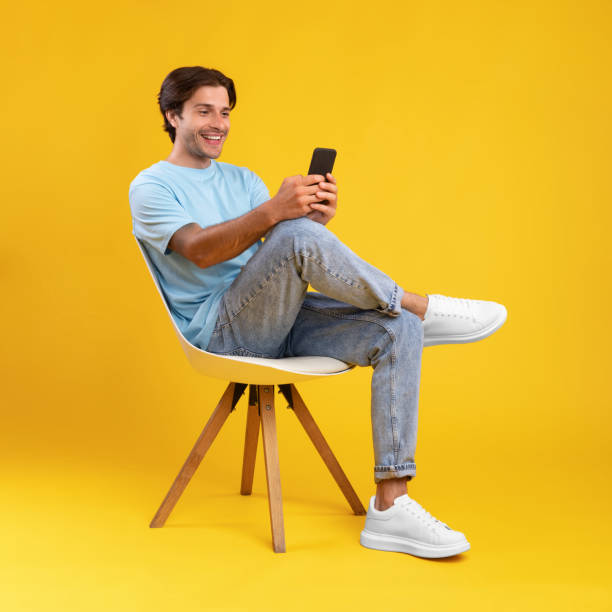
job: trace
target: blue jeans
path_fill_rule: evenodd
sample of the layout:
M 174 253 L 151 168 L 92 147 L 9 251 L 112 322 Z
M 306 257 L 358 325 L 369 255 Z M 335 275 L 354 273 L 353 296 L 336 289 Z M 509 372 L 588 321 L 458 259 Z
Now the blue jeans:
M 371 416 L 374 452 L 374 483 L 385 479 L 416 476 L 415 454 L 423 330 L 422 319 L 399 305 L 404 291 L 389 277 L 356 255 L 322 224 L 303 217 L 282 221 L 269 230 L 261 247 L 247 263 L 224 294 L 220 304 L 218 317 L 207 351 L 222 354 L 275 358 L 309 355 L 329 356 L 353 364 L 373 367 L 371 386 Z M 309 283 L 320 293 L 307 291 Z

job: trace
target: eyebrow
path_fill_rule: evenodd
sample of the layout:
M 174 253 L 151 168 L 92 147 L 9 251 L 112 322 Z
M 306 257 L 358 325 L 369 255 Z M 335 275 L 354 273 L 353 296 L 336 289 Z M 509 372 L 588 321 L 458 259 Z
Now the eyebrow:
M 214 108 L 214 105 L 206 103 L 199 103 L 194 105 L 194 108 L 201 106 L 207 107 L 210 108 Z M 228 107 L 224 107 L 220 110 L 232 110 Z

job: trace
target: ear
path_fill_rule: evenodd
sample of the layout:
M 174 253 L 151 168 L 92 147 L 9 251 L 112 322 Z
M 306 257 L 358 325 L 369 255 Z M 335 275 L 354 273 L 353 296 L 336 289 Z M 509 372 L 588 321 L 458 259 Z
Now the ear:
M 175 129 L 177 128 L 175 116 L 175 114 L 173 110 L 167 110 L 165 114 L 168 121 Z

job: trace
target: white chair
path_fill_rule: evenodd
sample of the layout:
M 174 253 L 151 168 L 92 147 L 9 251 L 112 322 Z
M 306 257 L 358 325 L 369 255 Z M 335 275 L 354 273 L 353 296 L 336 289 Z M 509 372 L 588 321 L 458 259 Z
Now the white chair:
M 180 343 L 192 367 L 203 375 L 230 381 L 217 406 L 208 421 L 153 519 L 149 527 L 162 527 L 224 423 L 249 384 L 248 408 L 240 494 L 251 495 L 259 432 L 261 422 L 273 546 L 274 552 L 285 552 L 284 525 L 274 402 L 274 390 L 277 385 L 313 443 L 356 515 L 365 515 L 366 511 L 293 383 L 346 373 L 355 366 L 333 358 L 320 356 L 308 356 L 274 359 L 219 355 L 205 351 L 191 344 L 180 331 L 171 313 L 169 304 L 158 281 L 154 266 L 140 240 L 135 238 L 169 316 Z

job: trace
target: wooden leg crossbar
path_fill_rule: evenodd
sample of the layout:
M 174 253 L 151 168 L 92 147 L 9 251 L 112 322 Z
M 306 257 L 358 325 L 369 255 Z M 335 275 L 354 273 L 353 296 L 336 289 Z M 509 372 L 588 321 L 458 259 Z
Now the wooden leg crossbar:
M 267 482 L 269 507 L 274 552 L 285 552 L 284 526 L 274 399 L 275 385 L 250 385 L 240 494 L 251 495 L 259 433 L 259 427 L 261 423 Z M 231 412 L 246 389 L 247 384 L 231 382 L 226 389 L 149 526 L 162 527 Z M 294 385 L 286 384 L 277 386 L 293 410 L 356 515 L 365 515 L 366 511 Z

